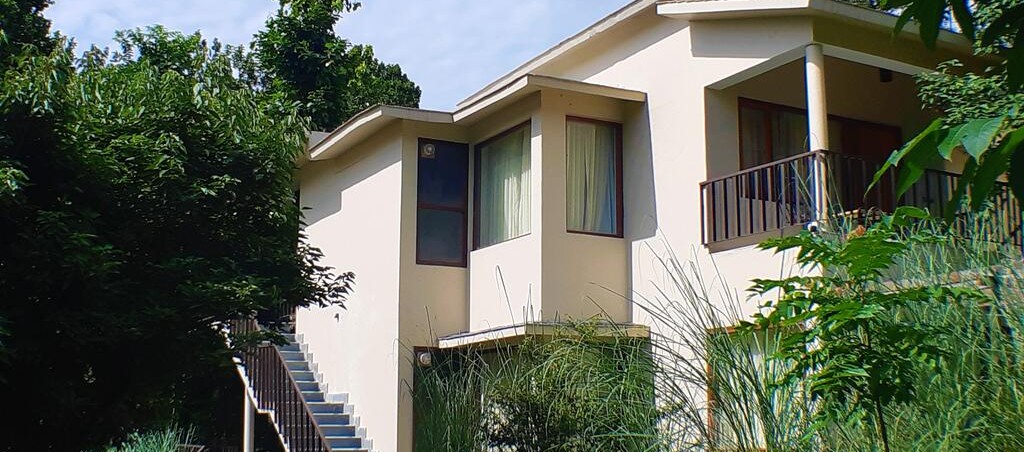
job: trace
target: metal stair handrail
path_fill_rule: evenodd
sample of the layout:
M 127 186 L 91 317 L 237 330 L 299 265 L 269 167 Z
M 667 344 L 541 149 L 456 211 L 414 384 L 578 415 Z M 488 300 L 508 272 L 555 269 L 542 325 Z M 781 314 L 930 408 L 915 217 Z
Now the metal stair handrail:
M 240 351 L 242 367 L 251 386 L 259 409 L 274 412 L 274 420 L 286 442 L 290 452 L 330 452 L 332 447 L 317 423 L 314 416 L 302 394 L 301 390 L 290 371 L 284 358 L 275 346 L 267 342 L 262 342 L 254 346 L 246 347 Z M 261 328 L 255 319 L 241 319 L 230 321 L 231 333 L 244 334 L 259 332 Z

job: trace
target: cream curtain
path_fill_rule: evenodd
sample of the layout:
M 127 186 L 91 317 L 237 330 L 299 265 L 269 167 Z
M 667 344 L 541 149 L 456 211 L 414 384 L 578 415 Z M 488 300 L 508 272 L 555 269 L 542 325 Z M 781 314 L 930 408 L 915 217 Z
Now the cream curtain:
M 609 125 L 578 121 L 567 121 L 567 230 L 611 234 L 617 233 L 617 207 L 616 196 L 617 192 L 616 161 L 616 129 Z
M 525 126 L 483 146 L 480 153 L 480 184 L 479 243 L 481 247 L 497 243 L 530 233 L 530 141 L 529 127 Z

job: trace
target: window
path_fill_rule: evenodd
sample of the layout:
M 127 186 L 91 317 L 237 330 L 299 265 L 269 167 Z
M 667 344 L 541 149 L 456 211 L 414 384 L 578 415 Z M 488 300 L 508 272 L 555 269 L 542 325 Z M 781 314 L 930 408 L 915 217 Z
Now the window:
M 749 168 L 808 152 L 808 123 L 806 111 L 789 107 L 741 98 L 739 105 L 740 129 L 740 153 L 741 169 Z M 840 151 L 841 141 L 840 136 L 842 127 L 840 121 L 831 118 L 828 125 L 830 145 L 834 151 Z
M 515 238 L 529 233 L 531 217 L 530 164 L 530 130 L 529 123 L 525 123 L 476 146 L 476 168 L 475 187 L 476 247 L 480 248 Z
M 420 139 L 418 152 L 417 205 L 417 263 L 431 265 L 466 266 L 468 183 L 468 145 L 435 140 Z
M 621 127 L 617 124 L 577 118 L 567 118 L 566 147 L 567 176 L 566 181 L 566 218 L 568 231 L 622 237 L 622 203 L 621 188 L 622 184 Z

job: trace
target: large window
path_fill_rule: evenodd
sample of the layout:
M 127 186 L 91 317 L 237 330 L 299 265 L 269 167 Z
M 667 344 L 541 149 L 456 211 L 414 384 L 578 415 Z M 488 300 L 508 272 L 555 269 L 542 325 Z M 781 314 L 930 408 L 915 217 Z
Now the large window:
M 567 118 L 566 143 L 567 175 L 566 190 L 566 218 L 568 231 L 613 236 L 622 236 L 621 169 L 621 127 L 617 124 L 577 118 Z
M 746 169 L 810 151 L 808 143 L 808 121 L 806 110 L 781 105 L 741 98 L 739 104 L 740 152 L 741 168 Z M 830 115 L 828 119 L 829 150 L 873 161 L 885 161 L 891 152 L 902 145 L 902 135 L 899 127 Z
M 418 155 L 417 212 L 417 264 L 461 266 L 466 266 L 468 182 L 468 145 L 435 140 L 420 139 Z
M 531 214 L 530 191 L 530 130 L 529 123 L 525 123 L 476 146 L 476 168 L 475 175 L 476 207 L 475 211 L 476 223 L 476 248 L 484 247 L 530 233 Z

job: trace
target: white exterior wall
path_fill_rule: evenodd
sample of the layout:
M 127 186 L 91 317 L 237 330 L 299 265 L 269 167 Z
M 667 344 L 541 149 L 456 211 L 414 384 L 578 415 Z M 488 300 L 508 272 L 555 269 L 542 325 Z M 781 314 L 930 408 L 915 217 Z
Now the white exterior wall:
M 598 97 L 563 91 L 550 90 L 542 92 L 541 108 L 543 165 L 536 171 L 542 174 L 542 215 L 541 258 L 543 293 L 542 320 L 580 320 L 603 315 L 618 322 L 630 322 L 628 271 L 628 245 L 626 239 L 567 232 L 567 198 L 566 117 L 571 116 L 622 124 L 624 128 L 632 128 L 635 124 L 626 121 L 628 113 L 635 113 L 641 109 L 639 105 Z M 624 154 L 634 150 L 623 148 Z
M 355 272 L 354 289 L 344 308 L 311 308 L 298 311 L 296 331 L 307 345 L 329 394 L 347 393 L 363 426 L 367 429 L 377 451 L 397 450 L 399 375 L 399 251 L 402 168 L 401 160 L 402 143 L 396 130 L 383 130 L 379 135 L 336 159 L 308 163 L 300 176 L 300 204 L 311 209 L 305 212 L 306 232 L 311 242 L 325 253 L 325 263 L 341 271 Z
M 476 331 L 519 323 L 528 320 L 539 320 L 541 308 L 541 245 L 542 173 L 537 169 L 542 168 L 541 120 L 539 116 L 540 96 L 534 95 L 511 106 L 471 127 L 469 136 L 473 144 L 482 142 L 513 127 L 528 121 L 531 135 L 530 210 L 531 229 L 529 234 L 476 250 L 472 250 L 472 231 L 470 235 L 469 274 L 469 297 L 471 301 L 469 311 L 469 331 Z M 469 225 L 473 224 L 473 214 L 471 209 Z M 475 176 L 471 168 L 471 182 Z
M 799 48 L 811 41 L 811 21 L 803 18 L 783 18 L 705 22 L 690 22 L 659 17 L 650 9 L 539 70 L 543 74 L 647 92 L 646 110 L 634 117 L 641 133 L 626 134 L 625 189 L 626 234 L 631 258 L 631 289 L 640 297 L 657 297 L 658 288 L 667 289 L 669 279 L 660 260 L 674 253 L 682 261 L 707 254 L 701 245 L 699 183 L 707 179 L 707 132 L 714 131 L 715 124 L 706 124 L 704 112 L 706 86 Z M 751 275 L 764 276 L 763 269 L 788 267 L 790 260 L 770 253 L 750 249 L 716 257 L 717 271 L 705 262 L 706 279 L 743 292 Z M 633 309 L 634 321 L 650 323 L 639 309 Z

